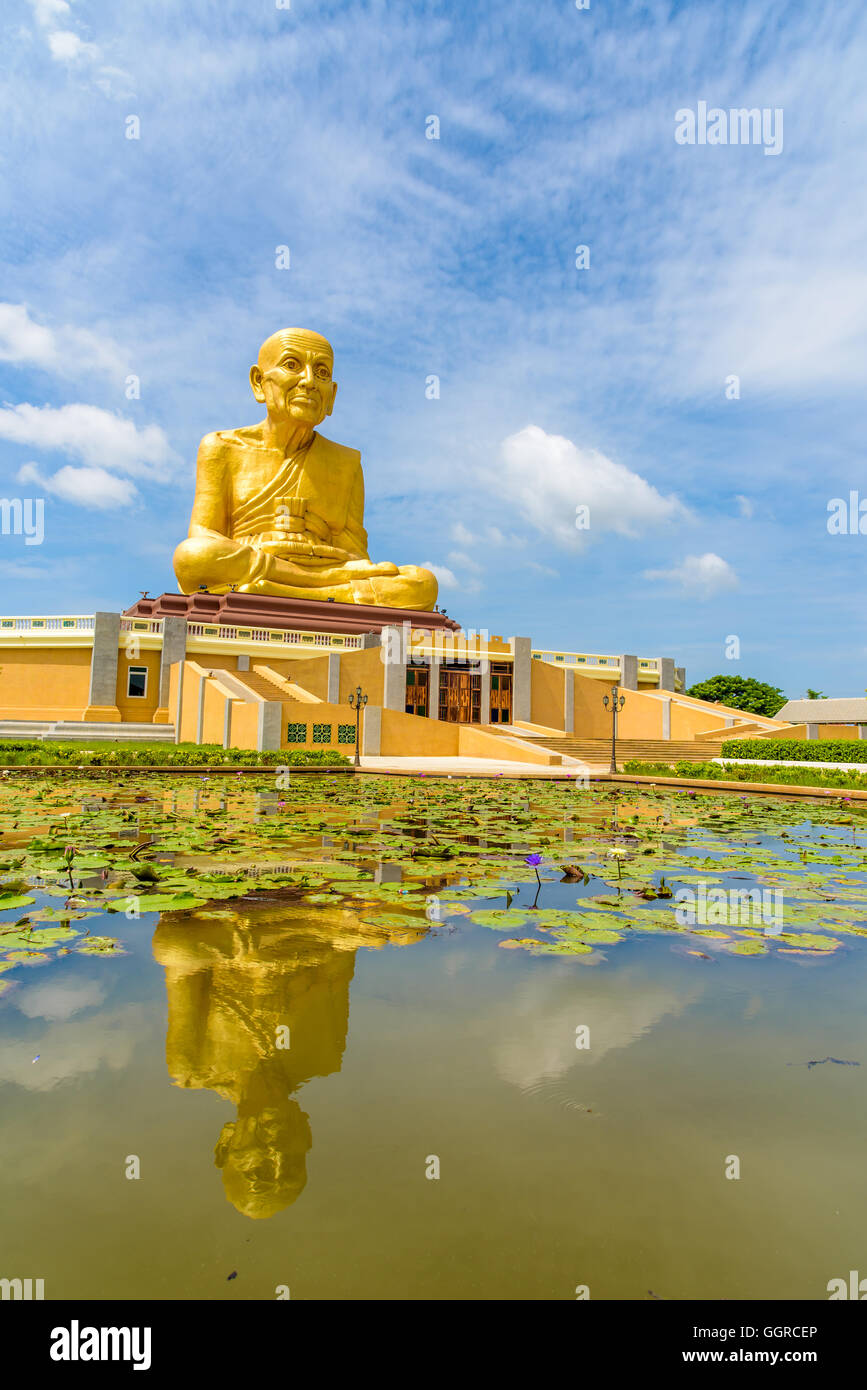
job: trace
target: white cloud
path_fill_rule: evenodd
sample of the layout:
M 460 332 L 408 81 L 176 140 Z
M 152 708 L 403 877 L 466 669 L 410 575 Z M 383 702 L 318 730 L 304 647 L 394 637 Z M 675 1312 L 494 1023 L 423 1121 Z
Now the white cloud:
M 43 1018 L 51 1021 L 68 1019 L 78 1012 L 101 1004 L 106 998 L 105 989 L 96 980 L 61 983 L 46 983 L 28 987 L 16 993 L 12 1001 L 17 1009 L 29 1018 Z
M 70 6 L 67 0 L 30 0 L 37 22 L 43 27 L 52 27 L 55 20 L 66 19 L 70 16 Z
M 500 496 L 515 507 L 519 517 L 556 542 L 570 548 L 577 548 L 590 536 L 612 531 L 633 538 L 643 530 L 687 516 L 686 508 L 673 496 L 665 497 L 639 475 L 596 450 L 581 448 L 562 436 L 550 435 L 533 424 L 506 439 L 501 446 L 502 466 L 496 474 Z M 582 505 L 589 507 L 589 530 L 576 529 L 576 509 Z
M 710 597 L 717 593 L 737 587 L 739 581 L 735 572 L 724 559 L 710 551 L 700 556 L 686 556 L 680 564 L 668 570 L 649 570 L 644 572 L 645 579 L 666 581 L 679 585 L 685 592 L 702 597 Z
M 482 566 L 475 561 L 471 556 L 463 552 L 457 551 L 451 551 L 447 557 L 451 565 L 470 570 L 479 574 L 482 570 Z
M 56 451 L 78 458 L 92 467 L 111 469 L 138 476 L 150 475 L 161 482 L 167 478 L 170 464 L 178 462 L 163 431 L 159 426 L 149 425 L 139 429 L 132 421 L 91 405 L 76 403 L 57 408 L 49 406 L 39 407 L 24 403 L 0 408 L 0 438 L 48 451 Z
M 33 320 L 25 304 L 0 303 L 0 360 L 22 365 L 31 364 L 60 375 L 73 375 L 97 370 L 119 381 L 124 372 L 120 349 L 110 338 L 101 336 L 88 330 L 67 326 L 52 329 Z
M 110 510 L 131 504 L 138 495 L 134 484 L 127 479 L 118 478 L 101 468 L 78 468 L 66 465 L 49 477 L 42 476 L 35 465 L 31 463 L 23 466 L 17 474 L 17 481 L 23 483 L 35 483 L 45 491 L 77 505 L 99 510 Z
M 71 65 L 80 64 L 96 86 L 108 96 L 121 96 L 129 93 L 129 75 L 120 69 L 102 63 L 103 51 L 98 45 L 84 40 L 77 32 L 62 26 L 74 18 L 68 0 L 30 0 L 36 21 L 43 31 L 53 60 Z
M 433 573 L 437 579 L 441 588 L 459 588 L 460 585 L 457 577 L 451 569 L 445 566 L 436 564 L 430 561 L 425 561 L 423 567 Z
M 745 519 L 752 519 L 754 512 L 753 504 L 749 498 L 739 494 L 734 498 L 738 505 L 739 515 Z
M 83 58 L 98 60 L 101 52 L 97 46 L 83 41 L 78 35 L 71 31 L 57 30 L 48 34 L 48 42 L 52 57 L 60 61 L 71 62 Z
M 451 538 L 462 546 L 473 546 L 486 545 L 501 546 L 507 544 L 513 547 L 517 546 L 522 547 L 526 544 L 525 538 L 517 535 L 506 535 L 498 527 L 491 525 L 476 533 L 471 532 L 463 523 L 459 522 L 452 526 Z

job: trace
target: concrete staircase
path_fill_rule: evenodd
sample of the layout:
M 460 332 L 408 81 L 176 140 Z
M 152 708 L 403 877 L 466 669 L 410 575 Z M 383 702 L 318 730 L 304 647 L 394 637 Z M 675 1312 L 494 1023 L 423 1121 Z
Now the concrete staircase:
M 295 701 L 301 703 L 319 704 L 320 700 L 298 684 L 285 679 L 266 665 L 256 664 L 252 669 L 247 671 L 215 672 L 217 676 L 228 674 L 234 682 L 250 691 L 252 698 L 269 701 Z
M 617 761 L 619 767 L 629 760 L 639 760 L 649 762 L 671 762 L 683 759 L 695 762 L 707 762 L 719 756 L 719 746 L 711 742 L 695 740 L 638 740 L 617 738 Z M 565 756 L 591 764 L 607 766 L 610 762 L 611 739 L 591 739 L 564 735 L 560 737 L 545 737 L 537 740 L 542 745 Z
M 92 723 L 80 721 L 69 721 L 45 722 L 0 720 L 0 740 L 73 741 L 85 743 L 104 742 L 175 743 L 175 730 L 173 725 L 162 725 L 134 723 Z

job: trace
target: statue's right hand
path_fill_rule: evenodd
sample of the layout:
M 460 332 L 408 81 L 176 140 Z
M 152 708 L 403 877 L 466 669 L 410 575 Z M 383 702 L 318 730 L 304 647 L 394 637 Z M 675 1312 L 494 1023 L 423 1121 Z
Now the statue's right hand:
M 279 539 L 256 539 L 255 548 L 263 553 L 281 558 L 290 559 L 296 556 L 313 556 L 315 552 L 313 544 L 306 538 L 295 538 L 287 535 Z

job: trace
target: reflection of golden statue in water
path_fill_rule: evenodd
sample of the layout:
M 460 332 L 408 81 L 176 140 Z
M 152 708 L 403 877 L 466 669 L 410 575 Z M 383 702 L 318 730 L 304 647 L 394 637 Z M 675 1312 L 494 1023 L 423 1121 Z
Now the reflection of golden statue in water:
M 199 447 L 195 496 L 188 538 L 175 551 L 174 566 L 181 592 L 189 594 L 204 586 L 216 594 L 235 588 L 240 592 L 432 610 L 437 596 L 437 581 L 431 572 L 416 567 L 370 562 L 363 523 L 364 487 L 359 451 L 326 440 L 315 429 L 332 412 L 337 388 L 332 376 L 333 348 L 319 333 L 293 328 L 274 333 L 262 346 L 249 376 L 255 399 L 266 406 L 267 417 L 255 426 L 207 434 Z
M 168 1003 L 167 1067 L 176 1086 L 211 1089 L 237 1106 L 237 1119 L 224 1125 L 214 1153 L 228 1199 L 244 1216 L 267 1218 L 296 1201 L 306 1183 L 306 1155 L 313 1143 L 308 1117 L 291 1095 L 313 1077 L 340 1071 L 348 1028 L 349 990 L 358 946 L 380 946 L 386 939 L 402 944 L 422 936 L 426 924 L 395 937 L 364 925 L 353 911 L 293 904 L 255 908 L 245 913 L 225 909 L 212 916 L 163 914 L 154 936 L 154 958 L 165 968 Z

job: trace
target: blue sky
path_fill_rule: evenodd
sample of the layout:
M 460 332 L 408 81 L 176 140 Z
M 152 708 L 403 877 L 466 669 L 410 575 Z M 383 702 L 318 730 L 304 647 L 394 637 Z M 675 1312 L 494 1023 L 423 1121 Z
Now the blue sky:
M 199 437 L 260 418 L 246 378 L 261 339 L 293 323 L 324 331 L 335 344 L 339 400 L 324 433 L 363 450 L 371 556 L 439 570 L 442 605 L 466 625 L 565 649 L 675 656 L 692 681 L 720 671 L 766 678 L 796 697 L 810 685 L 837 696 L 865 689 L 867 535 L 829 536 L 828 501 L 867 489 L 864 430 L 867 347 L 867 9 L 860 3 L 632 3 L 628 0 L 507 0 L 486 4 L 243 0 L 140 0 L 6 0 L 0 25 L 3 53 L 0 266 L 0 497 L 45 497 L 44 544 L 0 535 L 0 608 L 5 613 L 80 612 L 129 606 L 142 590 L 174 589 L 171 550 L 186 533 Z M 675 112 L 698 105 L 783 110 L 783 146 L 677 144 Z M 590 247 L 590 268 L 575 268 L 577 245 Z M 740 661 L 725 658 L 728 636 L 740 638 Z M 577 506 L 589 506 L 589 530 L 574 527 Z M 276 268 L 276 247 L 289 246 L 290 269 Z M 128 375 L 140 377 L 140 399 L 125 396 Z M 429 376 L 440 377 L 440 399 L 425 397 Z M 128 116 L 139 118 L 140 139 L 125 138 Z M 439 140 L 425 138 L 429 116 L 439 117 Z M 739 377 L 740 399 L 726 398 L 728 377 Z

